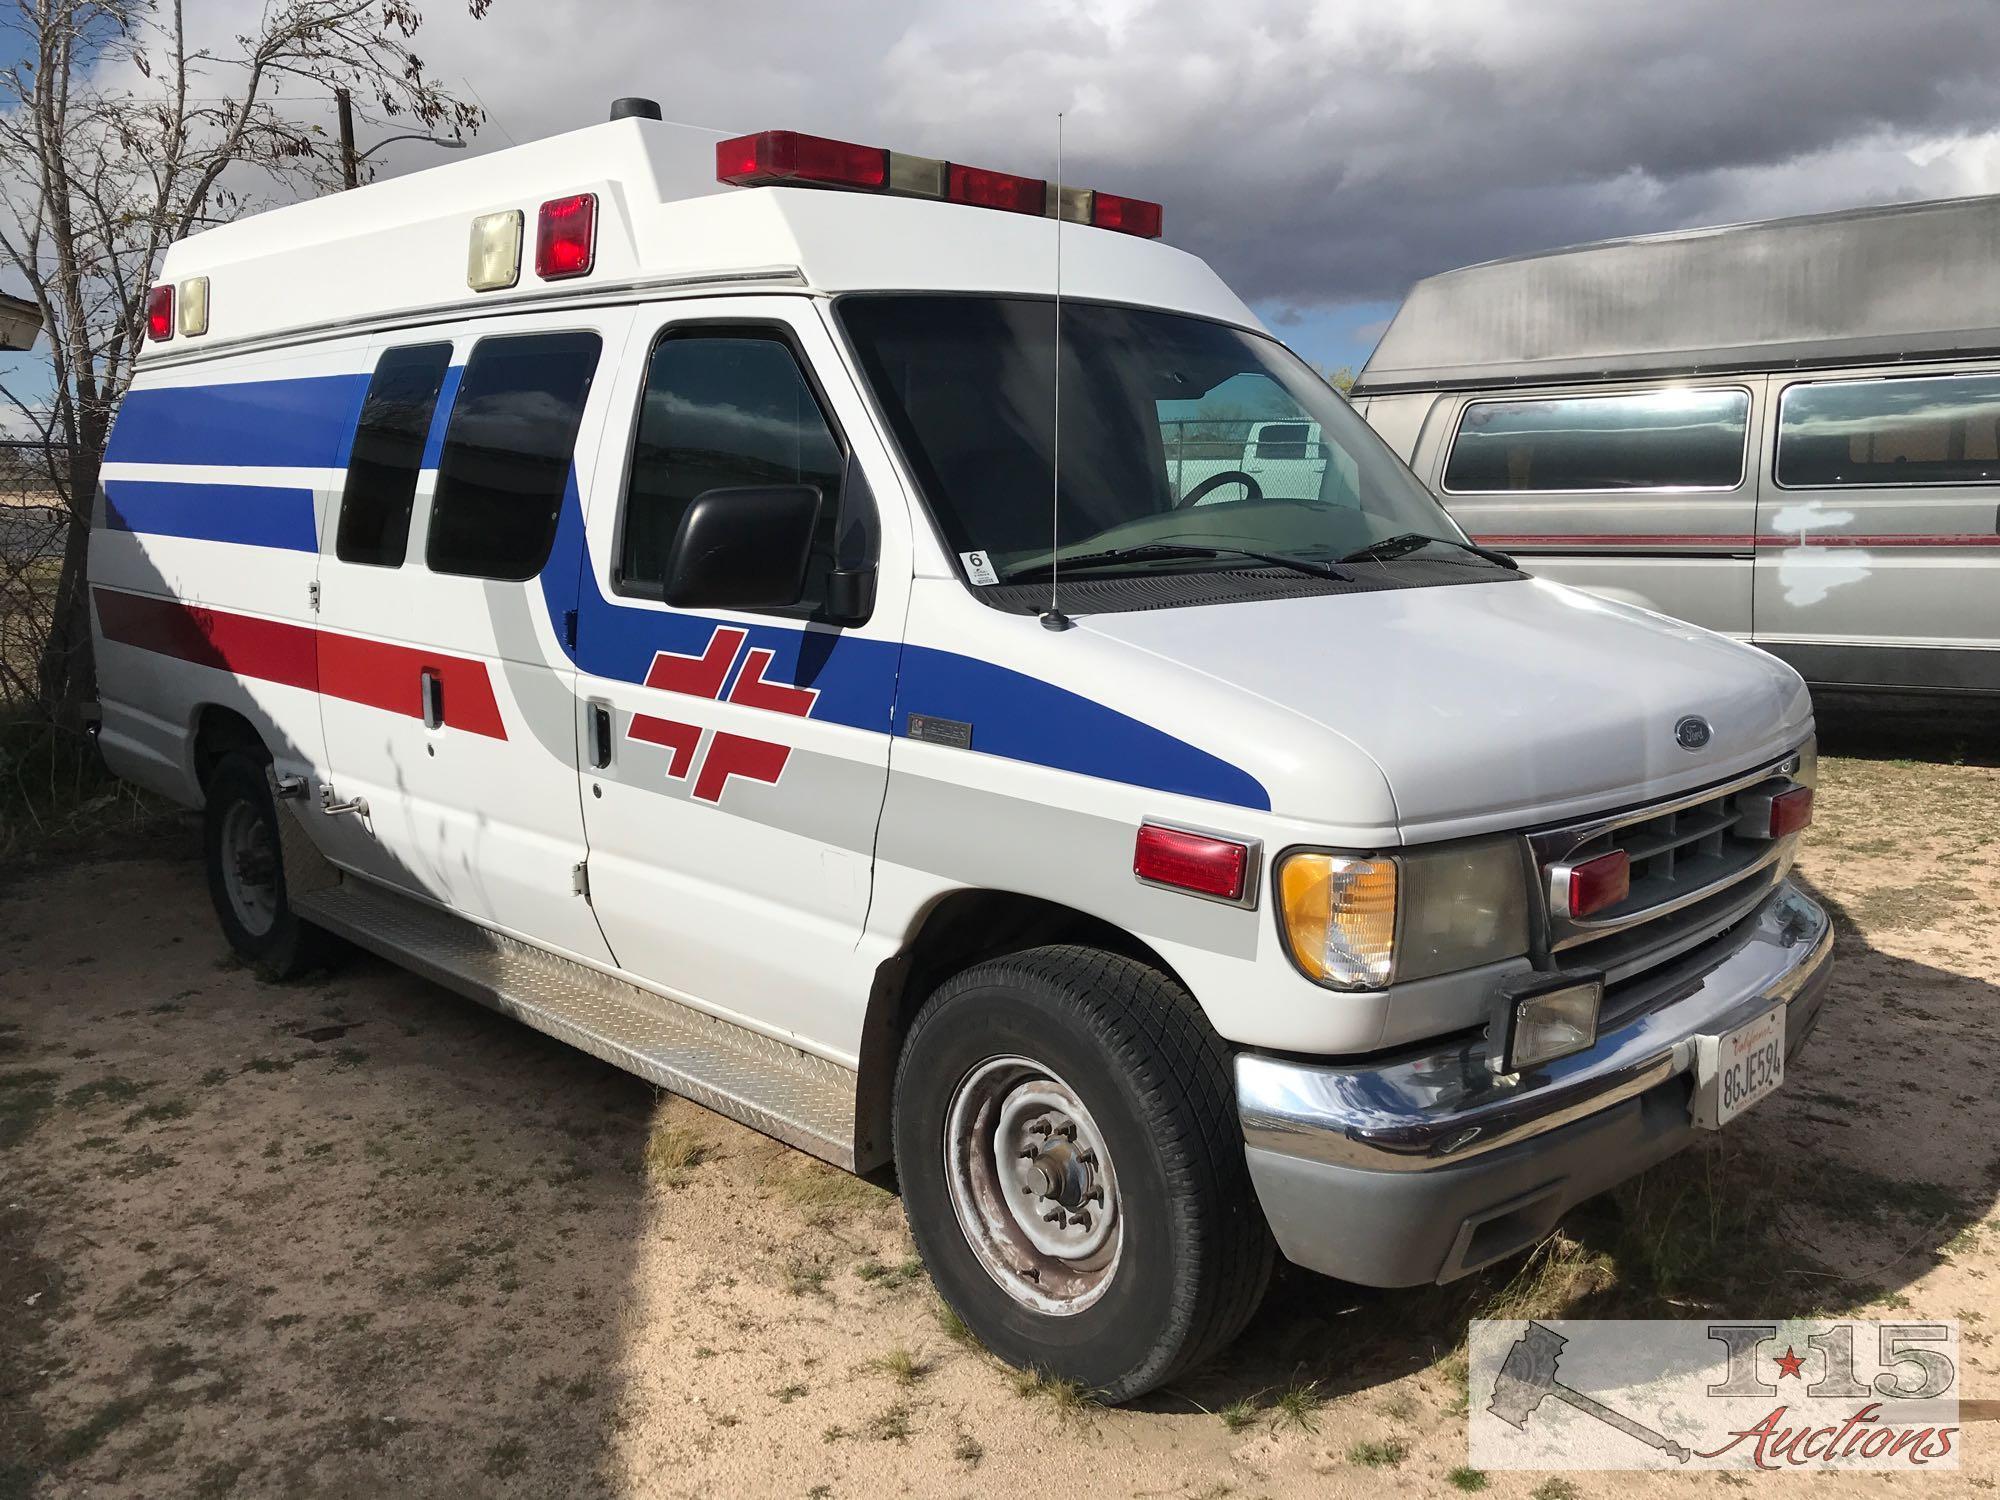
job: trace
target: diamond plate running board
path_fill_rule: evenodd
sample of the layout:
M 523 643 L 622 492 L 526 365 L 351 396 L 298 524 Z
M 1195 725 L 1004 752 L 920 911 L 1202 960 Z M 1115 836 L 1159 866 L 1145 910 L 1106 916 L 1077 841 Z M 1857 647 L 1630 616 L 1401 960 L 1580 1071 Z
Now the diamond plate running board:
M 298 894 L 292 903 L 300 916 L 381 956 L 653 1083 L 839 1166 L 852 1169 L 856 1082 L 853 1071 L 771 1038 L 701 1012 L 417 900 L 350 876 L 330 888 Z

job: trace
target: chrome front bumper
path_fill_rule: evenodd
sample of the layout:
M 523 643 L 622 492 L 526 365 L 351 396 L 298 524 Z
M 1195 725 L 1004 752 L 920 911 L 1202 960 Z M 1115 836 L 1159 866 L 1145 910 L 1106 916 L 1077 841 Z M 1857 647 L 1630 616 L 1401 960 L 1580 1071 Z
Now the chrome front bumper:
M 1789 1004 L 1788 1050 L 1794 1053 L 1814 1024 L 1829 974 L 1833 932 L 1825 912 L 1788 881 L 1733 933 L 1637 980 L 1644 993 L 1619 995 L 1613 1002 L 1631 1018 L 1611 1020 L 1592 1048 L 1543 1067 L 1507 1077 L 1489 1070 L 1484 1037 L 1460 1037 L 1447 1044 L 1342 1067 L 1243 1052 L 1235 1059 L 1239 1108 L 1253 1179 L 1280 1246 L 1294 1262 L 1353 1280 L 1388 1286 L 1451 1279 L 1534 1241 L 1571 1204 L 1615 1184 L 1687 1144 L 1695 1132 L 1687 1109 L 1698 1037 L 1727 1031 L 1780 1001 Z

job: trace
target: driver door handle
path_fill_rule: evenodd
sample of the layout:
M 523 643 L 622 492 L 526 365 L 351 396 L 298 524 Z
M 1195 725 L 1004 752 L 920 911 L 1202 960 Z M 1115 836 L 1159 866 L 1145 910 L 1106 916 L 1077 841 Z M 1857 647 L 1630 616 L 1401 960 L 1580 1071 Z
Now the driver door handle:
M 607 705 L 594 702 L 588 705 L 589 743 L 590 765 L 597 770 L 610 766 L 612 755 L 612 724 L 610 711 Z

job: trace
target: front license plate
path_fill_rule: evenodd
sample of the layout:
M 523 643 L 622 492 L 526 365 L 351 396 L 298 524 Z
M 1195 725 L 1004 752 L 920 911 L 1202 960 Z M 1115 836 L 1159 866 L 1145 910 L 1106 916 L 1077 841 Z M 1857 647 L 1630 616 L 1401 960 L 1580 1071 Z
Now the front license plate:
M 1787 1007 L 1781 1003 L 1759 1017 L 1720 1036 L 1698 1038 L 1697 1084 L 1694 1101 L 1694 1123 L 1701 1128 L 1720 1129 L 1748 1108 L 1778 1089 L 1783 1083 Z

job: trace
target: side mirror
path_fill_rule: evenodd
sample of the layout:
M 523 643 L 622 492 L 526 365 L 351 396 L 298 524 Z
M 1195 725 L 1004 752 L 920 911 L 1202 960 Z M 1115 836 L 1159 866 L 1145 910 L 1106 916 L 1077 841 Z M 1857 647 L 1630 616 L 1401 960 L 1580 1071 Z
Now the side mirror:
M 778 609 L 800 602 L 822 502 L 818 488 L 805 485 L 711 489 L 696 496 L 682 516 L 669 552 L 664 587 L 664 601 L 677 608 Z

